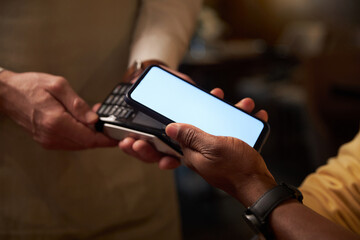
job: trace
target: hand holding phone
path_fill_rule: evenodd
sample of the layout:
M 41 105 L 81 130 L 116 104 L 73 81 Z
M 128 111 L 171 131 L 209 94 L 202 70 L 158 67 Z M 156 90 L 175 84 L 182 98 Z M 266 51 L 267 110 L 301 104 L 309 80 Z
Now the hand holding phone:
M 269 127 L 267 123 L 253 116 L 210 94 L 188 82 L 158 66 L 150 66 L 143 74 L 128 92 L 125 99 L 128 104 L 166 125 L 172 122 L 188 123 L 197 127 L 211 134 L 221 136 L 231 136 L 242 140 L 257 150 L 260 150 L 269 132 Z
M 122 141 L 119 146 L 125 152 L 145 162 L 152 163 L 157 163 L 159 168 L 164 170 L 169 169 L 174 169 L 180 166 L 181 164 L 178 159 L 161 153 L 157 150 L 149 143 L 145 141 L 137 140 L 131 138 L 124 141 Z M 248 113 L 253 112 L 255 105 L 253 100 L 249 98 L 245 98 L 234 105 Z M 261 110 L 257 112 L 256 111 L 255 116 L 264 121 L 267 122 L 268 118 L 267 111 Z M 220 98 L 223 98 L 224 94 L 222 90 L 217 88 L 218 89 L 213 89 L 210 93 Z M 168 125 L 166 128 L 167 135 L 168 134 L 167 129 L 172 126 Z M 188 155 L 189 157 L 188 153 L 184 153 Z

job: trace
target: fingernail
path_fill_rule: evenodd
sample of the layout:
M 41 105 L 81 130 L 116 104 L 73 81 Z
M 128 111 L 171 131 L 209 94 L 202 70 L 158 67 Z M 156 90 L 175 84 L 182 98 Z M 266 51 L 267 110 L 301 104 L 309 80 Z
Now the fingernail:
M 131 146 L 134 142 L 131 138 L 127 137 L 125 138 L 121 141 L 122 145 L 127 145 L 131 144 Z
M 91 111 L 90 111 L 86 113 L 85 118 L 86 122 L 89 124 L 95 123 L 98 119 L 98 115 L 95 113 Z
M 177 137 L 180 127 L 178 124 L 174 123 L 170 124 L 166 127 L 166 133 L 169 137 L 173 139 L 177 139 Z

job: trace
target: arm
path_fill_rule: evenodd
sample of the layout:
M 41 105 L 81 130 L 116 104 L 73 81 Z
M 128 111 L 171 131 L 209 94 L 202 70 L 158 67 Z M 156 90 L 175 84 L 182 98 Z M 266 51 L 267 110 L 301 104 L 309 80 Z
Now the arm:
M 175 71 L 178 65 L 187 49 L 190 40 L 196 25 L 197 15 L 201 8 L 202 0 L 144 0 L 142 2 L 130 52 L 129 69 L 125 76 L 124 82 L 134 82 L 139 74 L 151 63 L 156 63 L 171 68 L 174 73 L 187 80 L 192 81 L 188 76 Z M 178 161 L 170 156 L 166 156 L 157 151 L 148 143 L 142 140 L 136 140 L 129 137 L 119 143 L 119 147 L 125 152 L 145 162 L 159 162 L 159 168 L 174 168 L 179 165 Z M 139 71 L 136 71 L 136 60 L 145 61 L 146 64 L 138 66 Z
M 246 207 L 250 206 L 261 196 L 267 191 L 277 185 L 260 154 L 239 139 L 227 137 L 217 137 L 206 133 L 190 125 L 184 124 L 176 123 L 168 125 L 166 132 L 170 137 L 180 143 L 184 154 L 184 163 L 202 176 L 207 181 L 214 186 L 224 190 L 237 199 Z M 330 221 L 294 200 L 288 200 L 279 205 L 274 210 L 269 216 L 268 225 L 272 231 L 275 239 L 360 239 L 355 234 Z
M 132 41 L 128 66 L 128 71 L 126 72 L 123 80 L 126 82 L 134 82 L 141 73 L 150 65 L 155 64 L 175 70 L 178 66 L 183 56 L 186 51 L 196 25 L 198 12 L 201 10 L 202 0 L 185 0 L 181 1 L 175 0 L 143 0 L 140 9 Z M 189 77 L 176 71 L 176 74 L 180 75 L 186 79 L 192 81 Z
M 166 0 L 144 0 L 142 3 L 134 34 L 130 53 L 129 66 L 132 66 L 136 59 L 144 61 L 145 60 L 154 59 L 164 63 L 172 69 L 176 69 L 183 56 L 187 49 L 190 40 L 196 25 L 197 15 L 200 10 L 202 1 L 200 0 Z
M 302 184 L 300 188 L 304 196 L 304 204 L 318 213 L 332 221 L 337 223 L 359 234 L 360 234 L 360 200 L 360 191 L 357 189 L 360 189 L 360 133 L 358 133 L 356 137 L 350 142 L 341 147 L 336 157 L 330 159 L 327 164 L 321 167 L 314 173 L 308 176 Z
M 61 77 L 43 73 L 27 72 L 29 73 L 17 73 L 5 70 L 0 73 L 0 111 L 9 117 L 26 130 L 32 135 L 33 139 L 45 148 L 53 149 L 77 150 L 95 147 L 113 146 L 117 143 L 107 138 L 102 134 L 95 132 L 90 126 L 97 121 L 97 115 L 91 111 L 88 105 L 73 90 L 65 79 Z

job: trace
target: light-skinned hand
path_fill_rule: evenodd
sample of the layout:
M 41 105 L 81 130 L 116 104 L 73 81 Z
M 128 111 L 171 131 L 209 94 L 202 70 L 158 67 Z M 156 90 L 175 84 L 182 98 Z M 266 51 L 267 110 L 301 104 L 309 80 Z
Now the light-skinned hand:
M 29 72 L 23 73 L 17 73 L 9 71 L 4 71 L 0 73 L 0 110 L 25 129 L 32 135 L 33 139 L 46 149 L 77 150 L 100 147 L 116 146 L 117 142 L 93 130 L 93 125 L 98 119 L 96 113 L 92 111 L 86 102 L 75 93 L 65 78 L 44 73 Z

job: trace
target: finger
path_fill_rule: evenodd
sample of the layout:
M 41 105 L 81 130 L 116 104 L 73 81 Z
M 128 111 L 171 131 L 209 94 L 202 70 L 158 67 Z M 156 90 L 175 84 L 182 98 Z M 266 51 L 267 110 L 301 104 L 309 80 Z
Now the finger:
M 208 146 L 208 141 L 212 140 L 212 136 L 193 126 L 188 124 L 174 123 L 172 123 L 167 126 L 165 130 L 167 135 L 171 138 L 179 142 L 182 148 L 188 148 L 194 150 L 198 152 L 202 152 L 202 150 Z
M 250 98 L 245 98 L 243 99 L 235 105 L 236 107 L 240 108 L 249 113 L 250 113 L 254 110 L 255 106 L 255 105 L 254 101 Z M 268 121 L 268 115 L 266 111 L 265 110 L 261 110 L 255 114 L 256 117 L 266 122 Z
M 178 72 L 175 74 L 182 78 L 188 82 L 193 83 L 191 84 L 196 84 L 188 75 Z
M 92 110 L 93 112 L 97 112 L 101 105 L 101 103 L 96 103 L 92 108 Z
M 254 110 L 255 106 L 255 105 L 254 101 L 250 98 L 245 98 L 243 99 L 236 104 L 234 105 L 237 107 L 243 110 L 248 113 L 250 113 Z
M 68 113 L 64 112 L 63 116 L 57 120 L 57 124 L 55 124 L 53 130 L 57 136 L 62 136 L 67 139 L 67 141 L 75 143 L 79 145 L 84 149 L 87 148 L 101 147 L 116 146 L 118 141 L 109 138 L 102 133 L 96 132 L 91 129 L 87 126 L 79 122 L 75 119 Z
M 100 147 L 111 147 L 117 145 L 117 141 L 110 139 L 103 135 L 99 133 L 94 133 L 90 131 L 90 132 L 86 130 L 80 129 L 75 132 L 82 134 L 86 137 L 84 142 L 83 139 L 81 139 L 71 136 L 66 135 L 66 132 L 68 132 L 68 129 L 64 129 L 63 127 L 59 126 L 57 132 L 50 132 L 44 129 L 39 130 L 34 138 L 36 141 L 40 142 L 43 147 L 47 149 L 75 150 L 80 150 L 89 148 Z
M 213 95 L 217 96 L 217 97 L 222 99 L 224 98 L 224 94 L 223 90 L 219 88 L 216 88 L 210 91 L 212 92 L 209 92 Z
M 83 143 L 76 141 L 76 139 L 66 138 L 64 138 L 62 145 L 66 147 L 61 148 L 67 150 L 80 150 L 92 148 L 103 147 L 115 147 L 118 143 L 118 141 L 111 139 L 100 133 L 95 133 L 95 135 L 91 136 L 89 134 L 88 139 L 89 139 L 87 142 Z
M 40 144 L 43 148 L 51 150 L 53 149 L 60 150 L 79 150 L 83 148 L 81 145 L 70 140 L 70 142 L 66 137 L 62 136 L 55 136 L 45 129 L 37 129 L 36 134 L 33 135 L 33 139 Z
M 159 168 L 165 170 L 174 169 L 180 166 L 181 164 L 179 160 L 173 157 L 169 156 L 164 156 L 164 157 L 160 159 L 159 164 L 158 163 Z
M 166 66 L 162 65 L 161 66 L 161 67 L 176 75 L 185 80 L 193 84 L 195 84 L 195 83 L 189 76 L 185 74 L 174 70 Z
M 138 140 L 132 145 L 133 149 L 137 154 L 142 161 L 150 163 L 157 162 L 165 155 L 159 152 L 149 143 L 143 140 Z
M 114 139 L 110 138 L 102 133 L 98 132 L 95 132 L 92 130 L 94 132 L 95 136 L 95 145 L 92 147 L 113 147 L 117 146 L 119 141 Z
M 132 147 L 134 143 L 136 140 L 132 138 L 128 137 L 119 142 L 119 145 L 118 145 L 121 150 L 130 155 L 134 157 L 135 157 L 139 158 L 138 157 L 137 153 L 134 151 Z
M 96 113 L 92 111 L 86 102 L 76 94 L 69 84 L 64 78 L 60 77 L 56 77 L 52 76 L 46 89 L 49 93 L 57 99 L 66 109 L 73 116 L 79 121 L 86 124 L 91 124 L 95 123 L 98 119 L 98 117 Z
M 130 81 L 131 84 L 133 84 L 138 80 L 139 76 L 135 76 L 137 77 L 132 78 Z
M 265 110 L 262 110 L 258 111 L 255 115 L 256 117 L 266 122 L 268 122 L 268 114 Z

